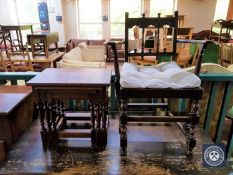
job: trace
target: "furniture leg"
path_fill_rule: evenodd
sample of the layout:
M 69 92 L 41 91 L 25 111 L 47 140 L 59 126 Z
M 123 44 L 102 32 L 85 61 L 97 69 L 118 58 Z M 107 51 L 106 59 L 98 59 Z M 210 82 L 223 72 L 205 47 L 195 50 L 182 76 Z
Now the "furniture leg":
M 101 137 L 101 127 L 100 129 L 101 125 L 101 106 L 100 104 L 96 104 L 96 123 L 97 121 L 96 128 L 96 144 L 98 149 L 100 148 L 102 144 L 101 143 L 102 138 Z
M 47 130 L 48 134 L 47 132 L 48 138 L 48 147 L 51 148 L 52 148 L 54 142 L 53 138 L 52 125 L 52 103 L 46 102 L 45 101 L 46 114 L 47 126 Z
M 49 56 L 49 52 L 48 48 L 47 39 L 45 37 L 44 42 L 44 47 L 46 58 L 50 57 Z
M 53 98 L 51 105 L 51 109 L 52 113 L 51 111 L 52 114 L 51 119 L 52 133 L 52 134 L 55 139 L 53 139 L 57 141 L 57 136 L 58 138 L 57 133 L 56 120 L 58 113 L 58 108 L 57 110 L 58 106 L 57 101 L 54 99 Z
M 30 36 L 30 41 L 32 54 L 33 59 L 35 56 L 35 45 L 33 41 L 35 40 L 31 37 Z
M 102 145 L 104 148 L 107 144 L 107 131 L 106 126 L 107 122 L 108 108 L 108 104 L 102 104 L 101 107 L 102 125 L 101 133 L 102 137 L 101 135 L 102 141 Z
M 33 116 L 32 120 L 35 121 L 33 120 L 38 119 L 38 108 L 37 110 L 38 105 L 38 101 L 35 101 L 33 105 Z
M 183 125 L 183 129 L 187 136 L 188 132 L 189 133 L 191 126 L 190 122 L 185 122 Z M 186 111 L 186 113 L 189 113 L 191 110 L 192 101 L 190 100 L 189 99 L 188 105 Z
M 199 121 L 199 100 L 192 100 L 192 103 L 189 115 L 191 119 L 189 131 L 187 134 L 187 138 L 186 142 L 187 146 L 187 155 L 190 156 L 192 155 L 192 151 L 195 146 L 196 146 L 195 129 Z
M 90 105 L 91 115 L 91 138 L 92 148 L 94 149 L 96 146 L 96 139 L 95 124 L 95 117 L 96 119 L 95 112 L 95 106 L 91 101 Z
M 59 43 L 55 42 L 56 53 L 58 53 L 58 44 Z
M 58 111 L 59 120 L 61 118 L 63 118 L 63 128 L 68 128 L 67 123 L 65 119 L 65 115 L 64 114 L 65 108 L 64 101 L 63 100 L 59 100 Z
M 21 30 L 15 32 L 19 32 L 19 39 L 17 36 L 18 39 L 18 43 L 19 41 L 18 45 L 19 43 L 19 51 L 24 53 L 23 42 Z
M 43 148 L 46 149 L 47 145 L 47 131 L 45 127 L 45 114 L 44 103 L 40 101 L 38 104 L 38 107 L 37 108 L 40 115 L 39 115 L 40 117 L 41 131 L 40 130 L 42 140 Z
M 126 153 L 127 143 L 127 100 L 123 99 L 125 100 L 121 100 L 121 106 L 120 121 L 119 131 L 120 135 L 120 141 L 121 151 L 121 155 L 126 155 L 127 151 Z

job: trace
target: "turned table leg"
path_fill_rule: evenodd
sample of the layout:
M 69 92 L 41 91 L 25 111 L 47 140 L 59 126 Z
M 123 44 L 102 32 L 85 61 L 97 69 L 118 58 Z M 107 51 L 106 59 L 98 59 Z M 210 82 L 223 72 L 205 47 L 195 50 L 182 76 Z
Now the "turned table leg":
M 95 112 L 95 106 L 91 101 L 90 105 L 91 115 L 91 138 L 92 148 L 95 149 L 96 145 L 96 139 L 95 124 L 96 115 Z
M 120 135 L 120 141 L 121 151 L 121 155 L 126 155 L 127 141 L 127 100 L 121 100 L 121 106 L 120 121 L 119 131 Z
M 44 150 L 47 146 L 47 131 L 45 125 L 45 106 L 43 102 L 39 101 L 37 104 L 37 107 L 40 119 L 41 131 L 40 129 L 41 137 Z
M 103 141 L 102 142 L 104 148 L 107 144 L 107 133 L 108 117 L 108 110 L 109 112 L 108 104 L 103 104 L 102 107 L 102 139 Z
M 186 142 L 187 146 L 187 154 L 188 156 L 192 155 L 192 151 L 196 145 L 195 130 L 195 129 L 199 122 L 199 100 L 192 100 L 190 111 L 189 115 L 191 119 L 190 126 L 191 127 L 187 128 L 187 138 Z

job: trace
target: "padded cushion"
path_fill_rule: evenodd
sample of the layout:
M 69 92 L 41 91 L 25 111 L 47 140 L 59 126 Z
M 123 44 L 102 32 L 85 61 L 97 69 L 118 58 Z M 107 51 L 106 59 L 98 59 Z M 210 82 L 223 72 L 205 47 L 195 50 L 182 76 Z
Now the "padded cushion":
M 145 66 L 141 67 L 131 63 L 124 63 L 122 69 L 120 81 L 121 86 L 127 88 L 172 88 L 176 89 L 181 88 L 186 88 L 199 87 L 201 84 L 201 80 L 194 74 L 190 72 L 187 72 L 181 69 L 176 63 L 177 62 L 169 62 L 165 63 L 162 63 L 155 66 Z
M 82 42 L 79 44 L 79 48 L 82 49 L 87 49 L 87 43 L 86 42 Z
M 105 39 L 100 39 L 102 40 L 88 40 L 90 46 L 91 45 L 103 45 L 105 41 Z
M 78 47 L 80 43 L 84 42 L 88 43 L 88 40 L 86 39 L 72 39 L 72 44 L 73 42 L 74 47 Z
M 55 43 L 59 41 L 59 36 L 58 32 L 51 32 L 53 33 L 49 33 L 47 36 L 47 44 L 49 45 Z
M 70 52 L 66 53 L 63 57 L 63 59 L 73 60 L 78 61 L 83 61 L 80 48 L 78 47 L 73 48 Z
M 57 66 L 60 68 L 106 68 L 106 63 L 104 62 L 84 62 L 69 60 L 63 60 L 65 59 L 62 60 L 57 63 Z
M 88 61 L 93 62 L 91 61 L 95 62 L 98 61 L 96 62 L 100 61 L 98 62 L 105 61 L 106 59 L 105 54 L 106 48 L 105 50 L 105 46 L 101 45 L 96 46 L 98 45 L 94 46 L 88 46 L 87 49 L 83 48 L 81 48 L 81 52 L 83 61 Z

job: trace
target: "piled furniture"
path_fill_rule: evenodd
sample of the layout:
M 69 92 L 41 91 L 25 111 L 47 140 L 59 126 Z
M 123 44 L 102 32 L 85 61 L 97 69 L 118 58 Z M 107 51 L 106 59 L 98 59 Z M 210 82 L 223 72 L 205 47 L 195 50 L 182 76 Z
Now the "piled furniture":
M 209 39 L 212 39 L 219 42 L 219 43 L 224 42 L 229 42 L 227 41 L 231 40 L 231 36 L 230 34 L 233 29 L 233 20 L 228 20 L 228 21 L 220 19 L 218 20 L 216 20 L 211 27 L 211 30 Z M 217 33 L 217 37 L 216 35 Z
M 32 55 L 33 59 L 35 56 L 39 56 L 44 55 L 47 59 L 49 56 L 49 45 L 54 44 L 55 44 L 55 50 L 58 54 L 58 45 L 59 37 L 58 32 L 48 33 L 50 32 L 43 32 L 39 33 L 35 33 L 27 35 L 28 44 L 31 45 Z
M 33 33 L 32 25 L 18 25 L 14 26 L 12 25 L 10 26 L 1 26 L 3 40 L 7 55 L 8 57 L 8 49 L 7 42 L 9 42 L 10 46 L 11 53 L 12 52 L 24 52 L 24 46 L 26 42 L 24 41 L 23 40 L 22 31 L 30 31 L 28 32 Z M 14 33 L 16 34 L 16 38 L 14 40 L 13 37 Z
M 68 46 L 69 50 L 70 48 L 74 47 L 74 48 L 64 55 L 62 60 L 57 63 L 57 67 L 60 68 L 105 68 L 106 66 L 106 49 L 104 45 L 87 45 L 86 42 L 72 42 L 75 43 L 80 43 L 76 46 L 77 45 L 71 45 L 72 47 Z M 97 44 L 99 43 L 95 42 L 93 43 L 97 43 Z
M 114 42 L 109 42 L 109 45 L 111 45 L 115 55 L 114 59 L 115 75 L 116 79 L 115 80 L 116 92 L 120 106 L 120 121 L 119 127 L 121 151 L 122 155 L 126 155 L 127 141 L 127 123 L 136 121 L 147 122 L 184 122 L 183 129 L 186 137 L 187 149 L 187 155 L 191 155 L 193 149 L 196 145 L 196 140 L 194 131 L 199 121 L 199 115 L 198 111 L 199 105 L 199 100 L 202 98 L 203 90 L 200 86 L 200 81 L 196 75 L 181 71 L 174 61 L 166 64 L 161 64 L 156 67 L 138 67 L 129 63 L 124 63 L 121 74 L 120 73 L 117 54 L 116 50 L 116 46 Z M 125 62 L 128 62 L 130 56 L 140 56 L 143 61 L 144 56 L 154 56 L 155 59 L 159 59 L 159 57 L 166 56 L 170 57 L 170 59 L 175 61 L 177 56 L 176 50 L 177 46 L 177 36 L 178 16 L 178 12 L 175 12 L 175 16 L 171 17 L 163 18 L 159 16 L 156 18 L 145 18 L 145 15 L 141 18 L 129 18 L 126 12 L 125 17 Z M 127 116 L 127 108 L 129 107 L 128 100 L 132 98 L 184 98 L 189 99 L 189 104 L 187 110 L 184 115 L 179 115 L 177 116 L 169 110 L 169 106 L 166 107 L 166 116 L 151 116 L 153 117 L 145 116 Z M 166 49 L 162 51 L 159 48 L 159 42 L 156 46 L 156 50 L 152 51 L 151 50 L 147 51 L 144 50 L 144 40 L 142 40 L 141 49 L 139 50 L 128 51 L 128 29 L 136 25 L 142 28 L 142 37 L 146 28 L 151 25 L 155 26 L 158 30 L 166 25 L 173 28 L 172 49 L 171 47 L 167 53 Z M 160 78 L 170 71 L 175 71 L 182 72 L 179 77 L 182 79 L 177 80 L 177 85 L 173 85 L 176 74 L 174 74 L 174 78 L 164 80 Z M 200 71 L 201 63 L 201 59 L 208 42 L 199 41 L 199 44 L 204 44 L 201 52 L 201 56 L 196 65 L 195 74 L 198 75 Z M 156 106 L 161 108 L 161 103 Z M 188 40 L 183 42 L 193 42 Z M 154 77 L 150 77 L 152 73 Z M 170 76 L 173 77 L 171 72 Z M 145 75 L 142 73 L 145 72 Z
M 80 43 L 84 43 L 85 41 L 86 45 L 90 46 L 91 45 L 104 45 L 105 41 L 104 39 L 98 40 L 82 39 L 71 39 L 67 42 L 66 47 L 66 51 L 68 52 L 72 49 L 79 46 Z

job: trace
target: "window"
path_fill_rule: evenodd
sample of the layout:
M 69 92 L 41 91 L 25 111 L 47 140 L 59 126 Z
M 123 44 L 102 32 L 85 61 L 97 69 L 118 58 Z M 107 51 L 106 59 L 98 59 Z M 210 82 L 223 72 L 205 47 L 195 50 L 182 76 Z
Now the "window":
M 102 17 L 101 11 L 102 7 L 101 6 L 101 0 L 79 0 L 78 6 L 79 12 L 79 32 L 80 38 L 91 39 L 102 39 L 103 37 L 102 26 L 101 15 Z
M 157 17 L 159 12 L 160 14 L 161 12 L 161 16 L 169 15 L 173 15 L 174 1 L 175 0 L 150 0 L 150 16 L 153 17 Z
M 141 16 L 141 9 L 142 5 L 141 4 L 141 0 L 110 0 L 110 32 L 111 38 L 122 37 L 120 38 L 124 37 L 124 30 L 125 16 L 125 12 L 129 12 L 129 16 L 132 17 L 137 17 Z
M 229 0 L 217 0 L 216 8 L 215 12 L 214 21 L 219 19 L 223 19 L 225 20 L 226 18 L 229 4 Z
M 17 11 L 18 21 L 20 25 L 31 24 L 33 24 L 33 31 L 40 30 L 40 25 L 38 11 L 38 2 L 34 0 L 16 0 L 16 5 Z

